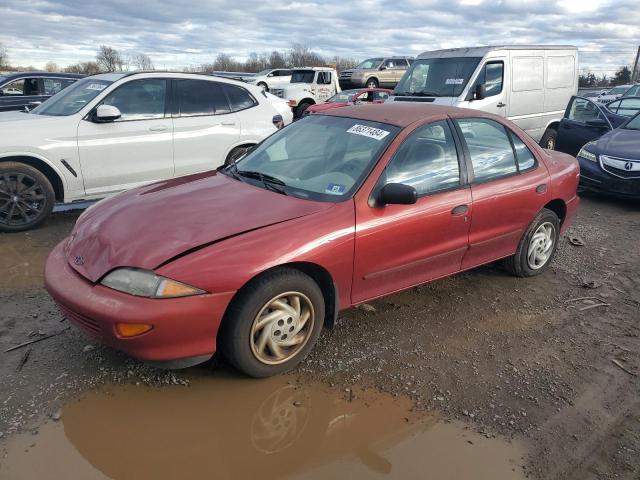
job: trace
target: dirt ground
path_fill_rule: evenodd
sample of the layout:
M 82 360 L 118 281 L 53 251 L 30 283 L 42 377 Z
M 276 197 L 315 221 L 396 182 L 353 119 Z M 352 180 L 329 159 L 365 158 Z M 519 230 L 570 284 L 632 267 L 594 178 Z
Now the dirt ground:
M 379 300 L 368 307 L 343 312 L 335 329 L 325 331 L 310 357 L 287 379 L 301 389 L 315 385 L 336 394 L 361 389 L 381 392 L 384 397 L 410 402 L 411 415 L 403 419 L 412 425 L 432 415 L 468 430 L 467 445 L 476 445 L 482 440 L 522 445 L 521 473 L 529 478 L 575 480 L 640 478 L 640 251 L 638 244 L 640 228 L 640 203 L 585 195 L 578 216 L 568 235 L 584 243 L 579 247 L 563 237 L 552 268 L 540 277 L 525 280 L 512 277 L 494 264 Z M 115 386 L 150 385 L 157 394 L 177 388 L 198 389 L 211 378 L 237 377 L 220 359 L 186 371 L 168 372 L 153 369 L 109 348 L 101 347 L 67 324 L 41 286 L 41 270 L 48 251 L 70 231 L 78 213 L 67 212 L 54 215 L 47 225 L 33 232 L 0 236 L 0 471 L 15 445 L 35 446 L 38 438 L 54 438 L 60 408 L 81 398 L 90 403 L 95 392 Z M 450 454 L 466 458 L 464 446 L 451 446 Z M 42 341 L 8 352 L 4 350 L 36 338 Z M 366 456 L 374 467 L 387 468 L 377 457 Z M 64 431 L 69 437 L 72 423 L 65 421 Z M 439 443 L 420 444 L 424 452 Z M 109 409 L 96 406 L 92 415 Z M 241 379 L 237 385 L 255 381 Z M 25 431 L 34 441 L 25 440 Z M 508 478 L 497 473 L 492 478 Z

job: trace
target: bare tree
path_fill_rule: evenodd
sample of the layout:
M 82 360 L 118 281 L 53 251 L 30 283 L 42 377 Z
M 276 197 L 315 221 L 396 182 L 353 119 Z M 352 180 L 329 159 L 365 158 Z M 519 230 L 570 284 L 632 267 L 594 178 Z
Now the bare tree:
M 228 55 L 224 53 L 220 53 L 216 58 L 212 66 L 214 71 L 237 71 L 240 67 L 239 63 L 234 60 Z
M 0 44 L 0 68 L 5 68 L 9 66 L 8 63 L 8 53 L 6 48 L 1 42 Z
M 280 52 L 275 50 L 270 53 L 268 65 L 271 68 L 284 68 L 288 66 L 286 58 L 287 57 Z
M 60 70 L 59 66 L 54 62 L 50 61 L 45 65 L 45 71 L 48 72 L 59 72 Z
M 325 63 L 324 57 L 310 50 L 308 46 L 300 44 L 293 44 L 289 53 L 289 64 L 294 67 L 302 67 L 319 66 Z
M 108 72 L 122 71 L 124 63 L 123 58 L 117 50 L 109 46 L 101 45 L 96 55 L 96 62 L 102 72 Z
M 129 62 L 132 66 L 138 70 L 143 70 L 145 71 L 154 70 L 154 66 L 152 61 L 150 57 L 144 53 L 135 53 L 130 55 L 130 59 Z
M 68 66 L 63 70 L 68 73 L 77 73 L 81 74 L 92 75 L 100 73 L 100 69 L 97 63 L 89 61 L 91 62 L 82 62 Z

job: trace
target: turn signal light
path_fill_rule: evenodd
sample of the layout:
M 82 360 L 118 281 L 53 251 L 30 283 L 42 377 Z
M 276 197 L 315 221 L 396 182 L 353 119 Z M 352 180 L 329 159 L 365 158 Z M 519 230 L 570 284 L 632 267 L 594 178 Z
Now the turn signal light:
M 118 334 L 122 337 L 132 337 L 140 335 L 149 331 L 154 327 L 148 324 L 124 323 L 116 323 L 116 330 Z

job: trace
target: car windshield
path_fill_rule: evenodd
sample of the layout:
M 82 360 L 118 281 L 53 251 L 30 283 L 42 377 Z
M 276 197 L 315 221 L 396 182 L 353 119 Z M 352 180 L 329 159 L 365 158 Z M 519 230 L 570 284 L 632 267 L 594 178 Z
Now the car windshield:
M 457 97 L 461 94 L 481 59 L 477 57 L 452 57 L 450 58 L 424 58 L 415 60 L 396 87 L 394 93 L 398 95 L 420 94 L 429 96 L 450 97 Z
M 378 67 L 383 60 L 383 58 L 370 58 L 360 63 L 356 68 L 359 69 L 373 69 Z
M 626 92 L 630 87 L 628 85 L 626 86 L 620 86 L 612 88 L 607 94 L 609 95 L 613 95 L 622 94 Z
M 267 70 L 263 70 L 255 74 L 257 76 L 264 76 L 269 74 L 272 70 L 273 69 L 265 69 Z
M 360 90 L 345 90 L 333 96 L 327 100 L 327 103 L 346 102 L 351 102 L 353 98 L 358 92 Z
M 224 169 L 223 173 L 264 188 L 277 190 L 288 195 L 314 200 L 329 202 L 338 202 L 350 197 L 362 183 L 381 155 L 400 129 L 388 124 L 351 118 L 320 115 L 312 115 L 290 125 L 274 134 L 231 166 Z
M 315 72 L 314 70 L 293 70 L 291 78 L 290 83 L 313 83 Z
M 29 113 L 41 115 L 64 116 L 75 114 L 91 101 L 102 91 L 110 85 L 113 81 L 102 80 L 91 78 L 87 78 L 76 82 L 44 102 Z
M 633 117 L 622 127 L 623 129 L 636 130 L 640 130 L 640 112 Z

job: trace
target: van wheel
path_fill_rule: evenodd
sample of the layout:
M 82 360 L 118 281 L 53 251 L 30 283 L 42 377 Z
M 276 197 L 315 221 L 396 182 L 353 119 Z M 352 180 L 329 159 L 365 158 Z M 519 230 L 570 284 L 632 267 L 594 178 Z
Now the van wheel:
M 225 315 L 218 337 L 218 345 L 225 358 L 237 369 L 247 375 L 258 378 L 271 376 L 291 370 L 302 361 L 312 348 L 319 336 L 323 325 L 325 310 L 324 300 L 321 290 L 311 277 L 295 269 L 283 268 L 263 275 L 248 284 L 234 299 Z
M 17 162 L 0 163 L 0 232 L 17 232 L 32 229 L 43 223 L 52 211 L 55 201 L 54 189 L 46 176 L 36 169 L 28 165 Z
M 557 130 L 550 128 L 548 128 L 543 135 L 539 143 L 543 148 L 551 150 L 555 150 L 557 137 Z
M 516 276 L 523 277 L 529 277 L 539 275 L 547 269 L 556 251 L 559 237 L 560 227 L 559 217 L 552 211 L 545 208 L 540 211 L 523 236 L 514 255 L 505 259 L 503 264 L 507 271 Z
M 297 107 L 295 111 L 295 117 L 298 118 L 302 118 L 305 112 L 312 104 L 307 102 L 304 102 Z
M 255 84 L 259 87 L 263 89 L 263 91 L 268 92 L 269 92 L 269 88 L 267 84 L 263 82 L 258 82 L 260 83 Z
M 373 78 L 372 78 L 367 81 L 366 86 L 368 88 L 378 88 L 379 84 L 377 79 Z

